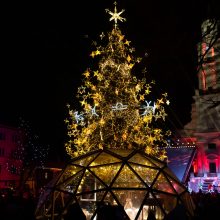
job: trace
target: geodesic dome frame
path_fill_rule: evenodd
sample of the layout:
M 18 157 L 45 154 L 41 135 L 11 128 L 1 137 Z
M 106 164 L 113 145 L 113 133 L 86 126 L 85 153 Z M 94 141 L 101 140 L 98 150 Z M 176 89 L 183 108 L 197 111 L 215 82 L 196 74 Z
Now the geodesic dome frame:
M 140 150 L 126 150 L 104 149 L 88 153 L 79 157 L 73 159 L 63 170 L 58 177 L 53 180 L 45 189 L 44 193 L 41 194 L 35 213 L 36 219 L 65 219 L 70 208 L 74 203 L 80 207 L 87 219 L 98 219 L 102 211 L 104 206 L 109 207 L 123 207 L 122 211 L 123 219 L 140 220 L 147 219 L 149 212 L 153 210 L 156 219 L 164 219 L 177 205 L 181 204 L 185 209 L 188 216 L 192 218 L 194 209 L 194 204 L 186 187 L 180 183 L 178 179 L 168 167 L 166 163 L 148 155 Z

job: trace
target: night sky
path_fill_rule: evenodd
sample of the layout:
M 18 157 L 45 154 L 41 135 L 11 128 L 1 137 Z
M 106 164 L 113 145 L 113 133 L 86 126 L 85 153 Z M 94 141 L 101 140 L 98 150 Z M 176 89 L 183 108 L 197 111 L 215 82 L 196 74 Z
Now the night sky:
M 92 41 L 101 42 L 99 35 L 112 29 L 113 22 L 109 22 L 109 16 L 105 11 L 106 7 L 113 11 L 113 1 L 93 0 L 82 1 L 72 1 L 68 3 L 61 2 L 41 3 L 37 2 L 28 4 L 12 4 L 2 7 L 4 14 L 1 26 L 3 39 L 1 43 L 2 62 L 0 91 L 1 95 L 0 124 L 17 125 L 19 116 L 29 122 L 32 128 L 46 144 L 50 145 L 52 150 L 51 157 L 56 159 L 65 154 L 64 149 L 64 143 L 67 137 L 64 120 L 67 116 L 66 104 L 69 103 L 74 106 L 77 87 L 81 85 L 81 75 L 86 68 L 90 66 L 91 57 L 89 55 L 92 49 Z M 172 128 L 180 128 L 190 120 L 192 97 L 197 86 L 196 74 L 196 45 L 200 38 L 200 24 L 207 15 L 207 3 L 213 4 L 211 12 L 214 16 L 219 14 L 217 1 L 193 0 L 170 1 L 136 0 L 120 0 L 118 4 L 118 10 L 126 9 L 122 16 L 128 20 L 118 25 L 136 51 L 134 55 L 143 57 L 142 65 L 146 67 L 150 78 L 155 80 L 158 91 L 167 92 L 171 103 L 169 111 L 169 123 Z

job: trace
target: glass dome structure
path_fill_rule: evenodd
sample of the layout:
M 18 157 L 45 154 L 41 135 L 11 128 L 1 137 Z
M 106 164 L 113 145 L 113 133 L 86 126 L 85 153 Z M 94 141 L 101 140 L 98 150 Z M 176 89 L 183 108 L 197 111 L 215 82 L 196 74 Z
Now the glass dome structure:
M 155 218 L 159 220 L 163 219 L 178 206 L 181 205 L 189 218 L 193 217 L 194 205 L 190 195 L 185 186 L 181 184 L 172 171 L 168 168 L 166 163 L 154 158 L 139 150 L 128 150 L 104 149 L 88 153 L 79 157 L 74 158 L 63 170 L 45 189 L 41 195 L 35 213 L 36 219 L 69 219 L 71 209 L 73 213 L 72 219 L 92 219 L 97 220 L 114 219 L 147 220 L 148 216 L 150 212 L 154 214 Z M 77 213 L 81 213 L 81 217 L 77 217 Z

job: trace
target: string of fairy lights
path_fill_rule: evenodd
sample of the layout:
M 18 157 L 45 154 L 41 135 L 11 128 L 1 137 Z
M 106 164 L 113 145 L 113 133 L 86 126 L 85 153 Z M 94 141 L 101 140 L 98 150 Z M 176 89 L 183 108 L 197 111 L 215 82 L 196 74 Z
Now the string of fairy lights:
M 68 140 L 65 145 L 67 153 L 72 157 L 78 156 L 93 150 L 106 148 L 125 149 L 143 149 L 147 153 L 156 156 L 161 159 L 166 158 L 166 151 L 160 148 L 167 145 L 167 138 L 172 133 L 168 130 L 164 131 L 159 126 L 159 121 L 165 121 L 166 115 L 165 106 L 170 104 L 166 92 L 153 100 L 150 97 L 151 91 L 155 83 L 154 81 L 148 82 L 146 78 L 139 79 L 132 74 L 134 65 L 138 65 L 142 59 L 134 55 L 135 49 L 130 46 L 131 42 L 127 40 L 118 27 L 118 21 L 126 21 L 121 15 L 125 10 L 118 12 L 115 4 L 114 11 L 106 10 L 111 16 L 110 21 L 114 21 L 114 25 L 112 31 L 106 34 L 102 33 L 100 37 L 102 45 L 95 44 L 95 48 L 90 55 L 96 61 L 98 58 L 98 66 L 96 69 L 88 68 L 83 72 L 83 83 L 78 89 L 77 96 L 81 106 L 81 110 L 76 110 L 67 104 L 69 116 L 64 120 L 67 125 L 68 135 Z
M 49 151 L 50 146 L 42 143 L 41 142 L 39 136 L 34 133 L 31 128 L 28 122 L 26 121 L 22 118 L 20 118 L 19 126 L 19 130 L 17 136 L 16 144 L 16 148 L 13 152 L 12 159 L 9 159 L 6 164 L 6 168 L 10 173 L 15 174 L 21 174 L 21 173 L 26 167 L 35 166 L 39 166 L 44 167 Z M 22 161 L 22 163 L 17 163 L 14 161 Z
M 39 136 L 36 134 L 34 132 L 31 128 L 28 122 L 23 119 L 21 119 L 20 125 L 20 129 L 21 133 L 23 133 L 24 140 L 23 147 L 25 150 L 23 156 L 24 166 L 29 166 L 33 164 L 36 166 L 42 166 L 42 168 L 45 164 L 45 162 L 49 152 L 49 145 L 45 144 L 42 143 Z

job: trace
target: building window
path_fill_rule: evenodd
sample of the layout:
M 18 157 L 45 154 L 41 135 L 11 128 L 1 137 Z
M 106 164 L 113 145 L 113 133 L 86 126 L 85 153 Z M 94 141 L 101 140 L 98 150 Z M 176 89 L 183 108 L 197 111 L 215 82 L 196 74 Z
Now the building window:
M 214 143 L 208 143 L 208 149 L 216 149 L 216 144 Z
M 15 133 L 12 137 L 12 141 L 13 143 L 17 143 L 19 139 L 17 135 Z
M 13 165 L 11 165 L 10 170 L 11 174 L 17 174 L 18 172 L 17 168 Z
M 5 140 L 5 133 L 1 133 L 0 131 L 0 140 Z
M 212 173 L 216 173 L 216 163 L 212 162 L 210 163 L 209 164 L 209 172 Z
M 4 148 L 0 148 L 0 156 L 4 156 Z

